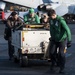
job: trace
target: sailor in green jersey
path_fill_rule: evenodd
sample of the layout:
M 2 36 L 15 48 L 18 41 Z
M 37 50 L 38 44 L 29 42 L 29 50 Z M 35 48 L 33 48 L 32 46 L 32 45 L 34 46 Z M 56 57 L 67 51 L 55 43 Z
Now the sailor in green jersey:
M 60 73 L 64 72 L 65 64 L 65 53 L 64 52 L 66 41 L 67 38 L 67 47 L 70 47 L 71 45 L 71 34 L 70 30 L 63 17 L 56 15 L 56 14 L 55 10 L 52 9 L 48 11 L 48 15 L 50 18 L 49 23 L 50 21 L 50 32 L 51 36 L 50 41 L 50 48 L 49 52 L 51 59 L 52 64 L 51 65 L 51 69 L 52 71 L 56 60 L 56 56 L 57 48 L 58 46 L 59 48 L 58 60 L 60 69 L 59 72 Z
M 29 9 L 29 13 L 25 15 L 24 16 L 24 22 L 27 24 L 39 24 L 40 22 L 40 20 L 37 14 L 35 14 L 34 9 L 30 8 L 32 9 Z

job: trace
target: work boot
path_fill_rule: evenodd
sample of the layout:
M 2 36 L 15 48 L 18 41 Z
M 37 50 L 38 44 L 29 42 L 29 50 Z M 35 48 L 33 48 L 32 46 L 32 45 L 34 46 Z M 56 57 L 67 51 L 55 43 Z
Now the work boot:
M 51 65 L 50 68 L 51 71 L 55 70 L 54 69 L 54 65 Z
M 63 73 L 65 73 L 64 68 L 60 68 L 59 73 L 65 74 Z

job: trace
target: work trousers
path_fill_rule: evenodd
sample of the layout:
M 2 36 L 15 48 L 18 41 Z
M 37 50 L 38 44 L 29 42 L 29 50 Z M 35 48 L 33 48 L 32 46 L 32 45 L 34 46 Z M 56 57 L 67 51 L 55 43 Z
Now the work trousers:
M 65 53 L 64 52 L 66 41 L 65 39 L 63 42 L 56 42 L 52 40 L 50 42 L 50 47 L 49 52 L 51 60 L 51 66 L 54 66 L 57 60 L 58 63 L 59 61 L 59 66 L 60 68 L 64 68 L 65 66 Z M 58 54 L 57 52 L 57 48 L 59 48 Z
M 12 58 L 14 53 L 14 50 L 12 45 L 11 44 L 11 39 L 9 37 L 8 42 L 8 52 L 9 58 Z

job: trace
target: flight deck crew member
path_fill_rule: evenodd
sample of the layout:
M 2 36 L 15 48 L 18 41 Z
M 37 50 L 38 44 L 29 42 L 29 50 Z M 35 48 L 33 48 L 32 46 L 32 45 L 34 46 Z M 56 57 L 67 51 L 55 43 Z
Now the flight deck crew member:
M 54 66 L 56 59 L 56 54 L 57 50 L 56 47 L 59 47 L 59 52 L 58 56 L 59 66 L 60 68 L 59 73 L 64 73 L 65 63 L 65 53 L 64 52 L 66 41 L 67 38 L 67 47 L 70 47 L 71 45 L 71 34 L 70 30 L 63 17 L 61 17 L 57 15 L 56 14 L 55 10 L 52 9 L 48 11 L 48 15 L 50 18 L 49 23 L 50 21 L 50 32 L 51 36 L 50 41 L 50 47 L 49 52 L 51 60 L 51 70 L 54 70 Z
M 13 56 L 14 51 L 13 51 L 12 47 L 13 48 L 11 44 L 11 29 L 12 29 L 17 25 L 19 25 L 19 23 L 22 23 L 21 19 L 19 18 L 17 13 L 16 12 L 12 12 L 10 16 L 9 16 L 7 20 L 6 25 L 8 29 L 8 48 L 9 60 L 11 60 Z
M 47 19 L 49 19 L 47 14 L 43 14 L 41 19 L 40 20 L 41 23 L 44 24 L 48 24 L 49 22 L 49 20 Z
M 24 16 L 24 22 L 27 24 L 39 24 L 40 22 L 40 20 L 37 14 L 35 14 L 34 9 L 30 8 L 32 9 L 29 9 L 29 13 L 25 15 Z

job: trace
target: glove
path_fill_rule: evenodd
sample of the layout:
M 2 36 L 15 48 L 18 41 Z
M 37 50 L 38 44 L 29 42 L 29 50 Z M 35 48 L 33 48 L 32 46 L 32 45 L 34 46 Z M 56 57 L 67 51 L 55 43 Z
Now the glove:
M 71 42 L 70 40 L 67 44 L 67 48 L 71 47 Z

